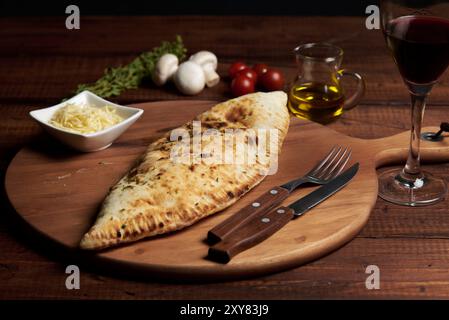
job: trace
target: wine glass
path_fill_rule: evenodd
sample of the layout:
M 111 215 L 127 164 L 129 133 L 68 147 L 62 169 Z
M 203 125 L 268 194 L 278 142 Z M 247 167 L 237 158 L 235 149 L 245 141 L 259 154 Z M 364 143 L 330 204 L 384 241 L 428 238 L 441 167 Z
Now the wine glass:
M 444 199 L 447 192 L 447 186 L 444 180 L 422 171 L 420 167 L 420 156 L 419 152 L 420 144 L 422 119 L 424 114 L 426 99 L 433 87 L 449 65 L 449 1 L 397 0 L 381 0 L 381 11 L 382 29 L 387 43 L 411 96 L 412 105 L 411 116 L 412 123 L 409 154 L 405 167 L 401 170 L 394 169 L 383 172 L 379 177 L 379 196 L 386 200 L 400 205 L 417 206 L 429 205 Z

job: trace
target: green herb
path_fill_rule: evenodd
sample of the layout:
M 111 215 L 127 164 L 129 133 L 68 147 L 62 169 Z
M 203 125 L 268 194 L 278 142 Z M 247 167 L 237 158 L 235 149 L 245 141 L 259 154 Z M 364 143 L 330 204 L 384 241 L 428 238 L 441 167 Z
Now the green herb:
M 182 38 L 178 35 L 175 41 L 171 42 L 163 41 L 160 47 L 153 48 L 152 51 L 142 53 L 130 63 L 127 65 L 114 68 L 107 68 L 104 73 L 103 77 L 93 83 L 79 85 L 76 91 L 76 95 L 84 90 L 88 90 L 104 98 L 114 96 L 120 95 L 124 90 L 137 88 L 141 83 L 143 79 L 151 75 L 159 58 L 166 53 L 171 53 L 176 55 L 180 60 L 184 59 L 187 51 L 183 44 Z

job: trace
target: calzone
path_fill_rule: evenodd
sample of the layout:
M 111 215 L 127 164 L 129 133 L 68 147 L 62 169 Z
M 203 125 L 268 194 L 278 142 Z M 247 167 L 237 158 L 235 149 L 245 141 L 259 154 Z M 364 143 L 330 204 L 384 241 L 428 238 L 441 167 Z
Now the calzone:
M 110 191 L 104 201 L 94 224 L 81 240 L 80 247 L 84 249 L 99 249 L 171 232 L 190 226 L 201 219 L 229 207 L 247 192 L 262 181 L 272 168 L 275 148 L 279 153 L 289 125 L 289 114 L 286 106 L 287 98 L 285 92 L 278 91 L 267 93 L 258 92 L 219 103 L 193 120 L 170 132 L 151 144 L 135 165 Z M 276 140 L 276 147 L 272 144 L 274 136 Z M 194 146 L 195 142 L 201 146 Z

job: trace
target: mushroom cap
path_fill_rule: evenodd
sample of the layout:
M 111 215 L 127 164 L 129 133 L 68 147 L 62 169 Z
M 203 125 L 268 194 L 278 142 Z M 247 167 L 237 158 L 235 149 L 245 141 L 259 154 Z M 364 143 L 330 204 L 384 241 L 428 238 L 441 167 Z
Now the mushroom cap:
M 186 61 L 180 64 L 173 78 L 175 84 L 178 89 L 183 93 L 187 95 L 194 95 L 200 93 L 204 89 L 205 83 L 205 78 L 204 73 L 202 67 L 198 64 L 194 62 L 190 61 Z
M 200 51 L 190 57 L 188 61 L 193 61 L 201 66 L 204 72 L 207 86 L 212 87 L 218 84 L 220 80 L 220 77 L 216 71 L 217 67 L 217 63 L 218 63 L 216 55 L 209 51 Z
M 204 50 L 196 53 L 188 59 L 202 66 L 207 65 L 211 65 L 214 71 L 217 67 L 217 58 L 215 54 L 209 51 L 204 51 Z
M 155 84 L 160 86 L 164 84 L 173 76 L 176 71 L 178 67 L 179 61 L 177 56 L 173 54 L 169 53 L 161 56 L 156 65 L 156 67 L 152 77 Z

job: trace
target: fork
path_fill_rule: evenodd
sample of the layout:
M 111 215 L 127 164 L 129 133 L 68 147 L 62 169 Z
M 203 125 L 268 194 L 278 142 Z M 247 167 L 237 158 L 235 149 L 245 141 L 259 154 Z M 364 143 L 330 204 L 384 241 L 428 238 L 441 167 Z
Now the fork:
M 260 214 L 264 214 L 268 210 L 279 204 L 288 197 L 288 195 L 302 185 L 308 183 L 322 185 L 330 181 L 341 173 L 351 157 L 352 151 L 348 148 L 334 146 L 326 156 L 314 167 L 303 176 L 294 180 L 288 182 L 278 187 L 272 188 L 250 204 L 240 210 L 235 214 L 208 231 L 207 240 L 211 245 L 221 241 L 246 221 Z

